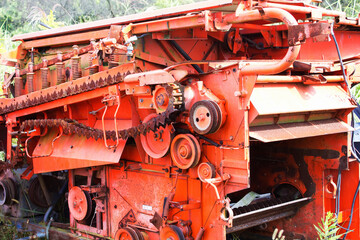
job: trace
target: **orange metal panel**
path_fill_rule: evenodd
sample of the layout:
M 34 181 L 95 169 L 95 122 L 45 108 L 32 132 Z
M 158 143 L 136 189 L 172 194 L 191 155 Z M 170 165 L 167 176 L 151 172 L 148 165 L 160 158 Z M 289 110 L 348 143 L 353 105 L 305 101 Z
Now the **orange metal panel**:
M 78 43 L 84 42 L 89 43 L 91 39 L 99 39 L 107 37 L 109 33 L 109 29 L 104 29 L 106 30 L 101 30 L 90 32 L 81 33 L 77 33 L 65 36 L 60 37 L 62 38 L 56 37 L 42 39 L 26 42 L 23 43 L 24 48 L 27 49 L 42 47 L 49 46 L 59 45 L 73 43 L 75 38 Z
M 337 133 L 355 131 L 352 127 L 345 123 L 339 120 L 335 119 L 328 119 L 326 120 L 321 120 L 308 122 L 280 124 L 260 126 L 250 127 L 250 136 L 263 142 L 270 142 L 287 140 L 301 138 L 317 136 L 333 134 Z
M 350 98 L 347 93 L 343 90 L 341 86 L 337 84 L 330 83 L 325 85 L 282 84 L 268 84 L 264 85 L 258 84 L 255 87 L 251 96 L 251 102 L 254 107 L 250 109 L 251 120 L 253 120 L 255 115 L 268 115 L 281 114 L 296 113 L 318 111 L 325 111 L 343 109 L 352 109 L 356 107 L 350 100 Z
M 80 168 L 94 166 L 104 165 L 112 163 L 118 163 L 125 146 L 127 140 L 119 140 L 119 146 L 115 149 L 109 149 L 104 146 L 104 141 L 100 139 L 96 140 L 91 138 L 87 139 L 83 136 L 79 136 L 75 134 L 73 135 L 62 135 L 54 144 L 54 148 L 51 156 L 47 157 L 33 158 L 33 162 L 34 172 L 37 173 L 49 172 L 63 170 Z M 51 129 L 48 134 L 40 138 L 40 139 L 31 156 L 37 156 L 44 155 L 51 152 L 51 144 L 47 144 L 54 139 L 58 131 L 55 129 Z

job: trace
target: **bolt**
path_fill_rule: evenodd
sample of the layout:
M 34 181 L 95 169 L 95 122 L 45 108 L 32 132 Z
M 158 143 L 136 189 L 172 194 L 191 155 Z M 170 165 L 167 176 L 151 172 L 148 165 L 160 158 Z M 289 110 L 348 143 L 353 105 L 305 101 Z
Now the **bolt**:
M 231 141 L 235 139 L 234 138 L 233 136 L 230 136 L 230 139 Z

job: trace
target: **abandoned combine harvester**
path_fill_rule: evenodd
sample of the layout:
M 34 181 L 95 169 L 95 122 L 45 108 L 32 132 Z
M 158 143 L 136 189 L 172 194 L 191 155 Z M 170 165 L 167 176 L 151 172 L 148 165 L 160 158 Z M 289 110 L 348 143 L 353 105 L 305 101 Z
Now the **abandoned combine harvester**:
M 347 19 L 343 12 L 330 11 L 299 1 L 250 1 L 216 0 L 150 12 L 15 36 L 13 40 L 22 42 L 14 53 L 17 61 L 4 59 L 1 63 L 15 67 L 14 73 L 5 75 L 4 92 L 7 97 L 0 100 L 1 128 L 0 135 L 6 160 L 1 166 L 0 203 L 3 214 L 21 218 L 44 214 L 49 239 L 59 239 L 65 232 L 55 232 L 54 227 L 67 226 L 66 238 L 83 236 L 96 239 L 198 239 L 223 239 L 250 234 L 259 238 L 273 232 L 275 228 L 284 229 L 287 239 L 316 239 L 315 225 L 330 211 L 338 215 L 338 224 L 353 231 L 345 237 L 359 240 L 359 196 L 355 194 L 359 180 L 359 165 L 349 137 L 352 131 L 349 115 L 357 106 L 348 89 L 360 80 L 360 19 Z

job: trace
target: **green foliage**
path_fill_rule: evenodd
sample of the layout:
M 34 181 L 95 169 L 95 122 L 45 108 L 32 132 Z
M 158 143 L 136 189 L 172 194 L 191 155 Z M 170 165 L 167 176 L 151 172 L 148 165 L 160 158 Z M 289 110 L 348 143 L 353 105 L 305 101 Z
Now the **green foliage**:
M 321 218 L 321 223 L 318 223 L 318 226 L 314 225 L 314 226 L 319 237 L 318 239 L 321 240 L 336 240 L 342 237 L 345 233 L 343 233 L 339 234 L 340 227 L 337 226 L 337 217 L 334 213 L 330 212 L 327 212 L 326 215 L 325 219 Z
M 39 26 L 40 21 L 52 27 L 56 27 L 81 23 L 83 22 L 92 21 L 142 12 L 148 9 L 171 7 L 194 2 L 196 0 L 107 0 L 103 1 L 97 0 L 49 0 L 45 1 L 37 0 L 30 1 L 26 0 L 2 0 L 0 3 L 0 24 L 3 24 L 2 29 L 12 35 L 45 29 Z
M 358 84 L 354 86 L 351 89 L 351 93 L 352 97 L 356 100 L 356 102 L 360 104 L 360 84 Z M 357 116 L 356 114 L 353 115 L 354 117 L 355 122 L 360 122 L 360 120 Z
M 359 84 L 355 85 L 355 86 L 351 88 L 351 93 L 355 100 L 360 104 L 360 84 Z
M 49 14 L 45 14 L 47 13 L 39 7 L 32 7 L 30 12 L 27 18 L 30 19 L 29 24 L 35 27 L 37 27 L 41 30 L 45 30 L 49 28 L 55 28 L 65 26 L 64 22 L 60 22 L 56 21 L 56 18 L 54 13 L 55 11 L 55 7 L 58 5 L 55 5 L 49 12 Z
M 9 220 L 3 217 L 0 217 L 0 240 L 5 240 L 23 238 L 32 235 L 31 232 L 21 231 L 19 231 L 13 223 Z
M 345 12 L 348 17 L 356 17 L 360 10 L 360 5 L 358 0 L 323 0 L 321 6 L 328 9 L 341 11 Z
M 2 3 L 3 5 L 0 4 L 0 15 L 1 31 L 6 32 L 12 35 L 23 33 L 32 31 L 31 30 L 31 29 L 27 23 L 26 22 L 26 16 L 28 12 L 28 8 L 27 7 L 28 3 L 23 2 L 25 3 L 20 4 L 16 1 L 7 0 L 3 0 Z
M 6 31 L 1 30 L 3 29 L 1 25 L 0 27 L 0 62 L 2 58 L 6 58 L 8 57 L 3 57 L 5 53 L 6 53 L 15 49 L 21 43 L 17 42 L 12 42 L 11 39 L 10 34 Z M 11 67 L 0 65 L 0 79 L 2 80 L 6 72 L 11 73 L 15 70 Z M 2 97 L 3 91 L 0 83 L 0 97 Z
M 192 0 L 156 0 L 155 4 L 154 5 L 159 8 L 173 7 L 176 6 L 192 3 L 195 2 Z

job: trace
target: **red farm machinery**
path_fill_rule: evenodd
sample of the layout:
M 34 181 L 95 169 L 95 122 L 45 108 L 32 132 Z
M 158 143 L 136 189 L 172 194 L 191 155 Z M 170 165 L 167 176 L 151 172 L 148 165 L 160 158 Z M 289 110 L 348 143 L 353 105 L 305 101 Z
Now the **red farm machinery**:
M 17 59 L 3 59 L 2 64 L 14 67 L 14 72 L 5 75 L 3 84 L 4 98 L 0 98 L 0 141 L 6 159 L 1 163 L 0 188 L 0 205 L 3 214 L 19 221 L 52 239 L 182 240 L 268 239 L 276 229 L 282 229 L 287 239 L 317 239 L 315 227 L 328 212 L 335 213 L 340 232 L 351 231 L 343 238 L 359 240 L 359 159 L 354 141 L 354 122 L 357 105 L 349 90 L 360 80 L 360 18 L 347 18 L 344 12 L 326 10 L 301 1 L 263 0 L 216 0 L 196 3 L 188 5 L 15 36 L 13 40 L 22 42 L 14 53 Z

